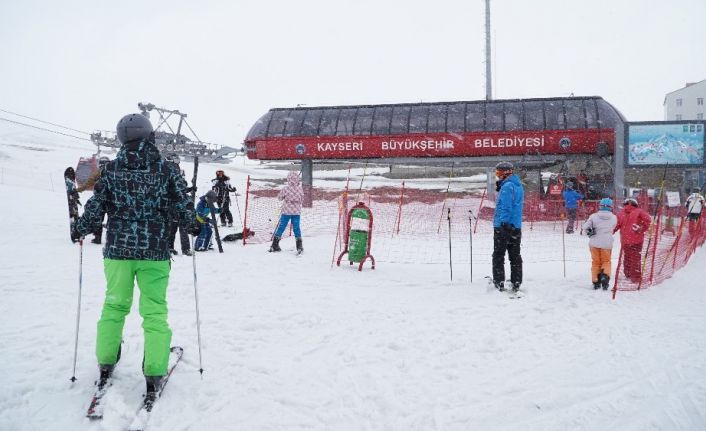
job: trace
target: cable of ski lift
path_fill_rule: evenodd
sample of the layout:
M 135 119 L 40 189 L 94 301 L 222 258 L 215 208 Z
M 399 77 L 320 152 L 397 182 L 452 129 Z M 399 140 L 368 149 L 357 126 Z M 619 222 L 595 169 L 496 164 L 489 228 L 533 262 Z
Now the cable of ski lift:
M 7 110 L 0 108 L 0 112 L 4 112 L 13 115 L 24 118 L 43 123 L 51 125 L 57 127 L 69 130 L 76 132 L 85 134 L 90 135 L 90 133 L 83 131 L 64 126 L 46 121 L 20 114 Z M 21 122 L 17 124 L 22 124 Z
M 0 120 L 6 121 L 12 123 L 28 127 L 44 131 L 61 135 L 77 139 L 91 142 L 91 139 L 81 137 L 45 128 L 40 127 L 33 125 L 12 120 L 6 118 L 0 117 Z M 83 133 L 85 132 L 80 132 Z

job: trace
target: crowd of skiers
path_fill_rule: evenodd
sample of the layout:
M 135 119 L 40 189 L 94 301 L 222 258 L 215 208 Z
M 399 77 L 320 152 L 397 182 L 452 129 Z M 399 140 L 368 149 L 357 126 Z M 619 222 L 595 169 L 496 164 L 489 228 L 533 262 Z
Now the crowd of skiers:
M 615 214 L 613 199 L 606 197 L 599 201 L 598 210 L 589 216 L 581 226 L 589 238 L 589 248 L 591 256 L 591 279 L 594 289 L 608 290 L 610 280 L 613 243 L 613 235 L 619 231 L 623 256 L 623 273 L 630 282 L 637 284 L 642 282 L 642 251 L 646 234 L 650 227 L 653 218 L 644 210 L 640 208 L 636 199 L 631 197 L 624 200 L 622 209 Z M 514 173 L 514 166 L 508 162 L 501 162 L 496 165 L 496 203 L 493 223 L 494 231 L 494 249 L 492 257 L 493 283 L 498 290 L 505 291 L 505 254 L 507 253 L 510 263 L 511 274 L 510 278 L 511 288 L 515 292 L 519 290 L 522 282 L 521 229 L 523 210 L 524 191 L 520 180 Z M 575 189 L 573 181 L 567 181 L 562 195 L 564 200 L 567 221 L 566 234 L 573 234 L 579 200 L 584 199 L 584 195 Z M 695 226 L 705 206 L 704 198 L 698 189 L 693 189 L 685 203 L 690 230 Z
M 100 158 L 98 171 L 79 187 L 75 187 L 75 171 L 69 167 L 65 172 L 72 241 L 76 242 L 93 233 L 95 243 L 101 243 L 104 219 L 107 215 L 107 232 L 103 250 L 105 275 L 107 283 L 105 299 L 97 330 L 96 355 L 99 366 L 98 389 L 108 385 L 120 353 L 123 325 L 132 305 L 135 280 L 140 291 L 139 310 L 142 317 L 145 338 L 143 368 L 147 388 L 145 404 L 150 405 L 159 397 L 167 369 L 172 334 L 167 322 L 166 294 L 172 254 L 177 254 L 174 245 L 177 229 L 180 233 L 182 254 L 191 255 L 188 235 L 196 236 L 195 251 L 205 251 L 211 248 L 211 236 L 216 212 L 220 218 L 221 226 L 233 226 L 230 193 L 237 191 L 223 171 L 218 170 L 209 190 L 194 207 L 196 186 L 188 186 L 177 157 L 162 157 L 154 143 L 154 133 L 150 120 L 140 114 L 129 114 L 120 119 L 116 128 L 121 147 L 114 160 Z M 619 231 L 624 255 L 624 274 L 632 282 L 640 282 L 640 255 L 651 218 L 633 198 L 624 199 L 622 210 L 615 215 L 613 201 L 608 197 L 600 201 L 598 210 L 581 225 L 590 238 L 589 245 L 592 258 L 591 275 L 594 289 L 607 289 L 610 278 L 613 234 Z M 505 253 L 509 256 L 511 290 L 518 291 L 522 283 L 522 265 L 521 248 L 524 188 L 511 163 L 502 161 L 496 166 L 497 194 L 493 223 L 494 227 L 492 265 L 493 283 L 500 290 L 505 290 Z M 279 242 L 288 224 L 292 225 L 298 253 L 303 251 L 300 217 L 304 195 L 298 173 L 290 172 L 278 198 L 282 203 L 280 218 L 272 240 L 270 252 L 281 252 Z M 564 195 L 571 234 L 576 214 L 577 202 L 584 197 L 568 183 Z M 698 220 L 704 205 L 704 199 L 697 191 L 686 200 L 690 221 Z M 91 188 L 94 194 L 85 204 L 83 214 L 78 216 L 79 192 Z M 243 235 L 254 234 L 244 230 Z

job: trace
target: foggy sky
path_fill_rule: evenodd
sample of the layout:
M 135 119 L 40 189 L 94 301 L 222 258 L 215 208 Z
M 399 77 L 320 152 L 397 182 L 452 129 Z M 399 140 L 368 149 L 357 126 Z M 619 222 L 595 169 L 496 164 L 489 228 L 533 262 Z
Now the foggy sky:
M 187 1 L 4 1 L 0 9 L 0 108 L 90 132 L 96 129 L 113 129 L 120 116 L 137 110 L 138 101 L 186 112 L 193 130 L 205 141 L 238 147 L 252 124 L 271 107 L 477 100 L 485 98 L 484 35 L 484 0 L 415 0 Z M 664 94 L 706 77 L 706 0 L 649 1 L 629 0 L 493 0 L 492 13 L 494 98 L 510 98 L 600 95 L 614 105 L 631 121 L 662 120 Z

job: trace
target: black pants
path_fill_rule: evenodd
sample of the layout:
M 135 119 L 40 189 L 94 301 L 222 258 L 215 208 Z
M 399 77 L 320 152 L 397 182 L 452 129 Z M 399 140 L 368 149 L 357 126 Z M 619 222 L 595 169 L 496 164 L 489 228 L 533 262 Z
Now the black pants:
M 566 233 L 573 233 L 577 214 L 577 209 L 575 208 L 567 208 L 566 213 L 567 211 L 567 222 Z
M 174 249 L 175 240 L 177 229 L 179 230 L 180 236 L 181 247 L 182 253 L 186 253 L 186 252 L 190 251 L 190 242 L 188 234 L 184 229 L 179 229 L 177 221 L 172 221 L 170 224 L 170 230 L 169 234 L 170 234 L 169 240 L 170 248 Z
M 219 205 L 220 207 L 220 219 L 222 224 L 226 224 L 226 220 L 229 224 L 233 224 L 233 217 L 231 212 L 229 208 L 230 206 L 230 200 L 226 199 L 223 203 Z
M 497 283 L 505 281 L 505 271 L 504 264 L 506 250 L 509 256 L 512 283 L 522 283 L 522 259 L 520 254 L 521 242 L 521 229 L 514 229 L 511 233 L 499 228 L 494 228 L 494 248 L 492 260 L 493 268 L 493 281 Z

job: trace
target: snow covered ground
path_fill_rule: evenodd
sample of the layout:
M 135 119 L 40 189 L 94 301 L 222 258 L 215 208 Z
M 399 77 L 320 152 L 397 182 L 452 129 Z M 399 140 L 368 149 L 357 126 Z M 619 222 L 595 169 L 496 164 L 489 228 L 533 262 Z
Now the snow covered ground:
M 173 344 L 185 347 L 185 355 L 153 413 L 150 430 L 600 430 L 706 430 L 706 283 L 703 278 L 706 253 L 699 249 L 688 266 L 663 284 L 640 292 L 622 292 L 611 302 L 609 292 L 591 290 L 587 281 L 588 261 L 571 263 L 565 279 L 558 262 L 531 261 L 525 266 L 527 295 L 518 301 L 489 289 L 482 276 L 490 272 L 488 256 L 481 257 L 472 282 L 466 268 L 458 269 L 451 284 L 447 265 L 378 263 L 376 270 L 331 266 L 332 236 L 305 237 L 305 254 L 298 259 L 291 252 L 293 240 L 284 240 L 284 253 L 267 254 L 267 245 L 224 244 L 225 253 L 210 252 L 196 256 L 201 324 L 203 378 L 199 374 L 192 259 L 178 255 L 173 261 L 169 297 Z M 104 286 L 100 245 L 84 244 L 81 317 L 75 384 L 71 384 L 80 248 L 69 241 L 66 202 L 61 176 L 65 167 L 90 154 L 93 147 L 72 140 L 0 131 L 0 199 L 3 203 L 0 219 L 5 244 L 0 253 L 0 430 L 122 430 L 129 424 L 140 403 L 144 384 L 140 369 L 142 354 L 141 322 L 135 306 L 124 331 L 123 355 L 101 424 L 83 418 L 97 373 L 93 349 Z M 286 171 L 265 170 L 256 162 L 240 162 L 224 166 L 236 182 L 252 171 L 284 178 Z M 203 175 L 199 184 L 205 188 L 209 176 Z M 201 166 L 210 175 L 216 166 Z M 546 241 L 560 241 L 559 233 Z

